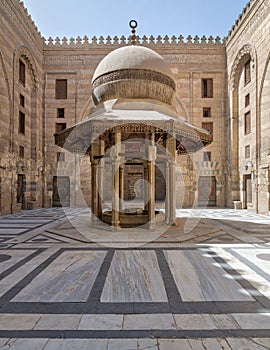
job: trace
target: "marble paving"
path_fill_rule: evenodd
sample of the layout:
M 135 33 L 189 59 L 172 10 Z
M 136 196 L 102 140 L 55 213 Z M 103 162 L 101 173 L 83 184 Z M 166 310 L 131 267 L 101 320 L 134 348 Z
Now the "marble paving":
M 154 251 L 142 251 L 138 250 L 128 251 L 121 250 L 115 252 L 106 280 L 101 299 L 102 302 L 167 302 L 166 293 L 156 256 Z
M 179 209 L 177 226 L 169 229 L 161 235 L 140 245 L 102 244 L 85 239 L 69 222 L 69 217 L 79 221 L 81 216 L 88 216 L 84 208 L 54 208 L 29 211 L 0 218 L 0 350 L 40 350 L 69 349 L 112 350 L 116 349 L 197 350 L 237 350 L 270 349 L 270 218 L 242 211 L 226 209 Z M 191 229 L 186 231 L 187 223 Z M 113 235 L 112 230 L 107 236 Z

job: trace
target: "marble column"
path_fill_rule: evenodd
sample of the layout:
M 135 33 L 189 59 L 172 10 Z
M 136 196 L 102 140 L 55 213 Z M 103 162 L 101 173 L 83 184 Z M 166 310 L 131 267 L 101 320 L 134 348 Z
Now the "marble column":
M 119 171 L 120 163 L 119 154 L 121 143 L 121 133 L 117 132 L 114 133 L 114 137 L 115 143 L 112 152 L 112 226 L 115 230 L 119 230 L 120 228 L 120 216 L 119 209 L 120 211 L 119 202 L 120 193 L 119 182 Z
M 103 200 L 104 174 L 104 159 L 101 158 L 99 162 L 98 171 L 98 217 L 101 218 L 102 218 L 102 204 Z M 104 155 L 105 151 L 105 144 L 104 140 L 100 140 L 99 147 L 99 151 L 100 155 Z
M 95 157 L 99 155 L 99 140 L 96 140 L 92 142 L 91 147 L 91 158 L 90 156 L 91 162 L 91 203 L 92 217 L 91 215 L 93 225 L 96 225 L 97 221 L 98 213 L 98 167 L 98 161 Z
M 92 222 L 95 223 L 98 216 L 98 189 L 97 176 L 98 164 L 96 160 L 92 160 L 91 165 L 91 198 L 92 218 Z
M 170 160 L 172 161 L 169 161 L 169 204 L 169 224 L 171 225 L 175 225 L 176 215 L 176 191 L 175 187 L 176 183 L 175 164 L 175 160 Z
M 150 144 L 148 147 L 148 164 L 147 162 L 148 171 L 149 191 L 150 191 L 149 195 L 148 210 L 148 221 L 149 229 L 152 230 L 155 228 L 155 168 L 156 152 L 156 148 L 154 145 L 154 133 L 151 133 L 149 138 L 150 140 Z
M 148 170 L 148 165 L 146 160 L 144 160 L 144 198 L 143 196 L 144 204 L 144 209 L 147 213 L 148 210 L 149 198 L 149 187 Z
M 125 167 L 122 163 L 119 169 L 119 183 L 120 181 L 119 189 L 119 193 L 120 201 L 119 206 L 120 212 L 123 212 L 124 210 L 124 179 Z
M 166 160 L 165 167 L 165 175 L 166 189 L 165 206 L 165 223 L 169 225 L 170 223 L 169 215 L 170 211 L 170 194 L 169 177 L 170 179 L 169 172 L 169 164 L 168 160 Z
M 169 158 L 166 163 L 166 223 L 170 225 L 174 225 L 176 218 L 176 188 L 175 190 L 176 182 L 175 166 L 176 148 L 176 140 L 174 136 L 168 134 L 166 140 L 166 151 Z

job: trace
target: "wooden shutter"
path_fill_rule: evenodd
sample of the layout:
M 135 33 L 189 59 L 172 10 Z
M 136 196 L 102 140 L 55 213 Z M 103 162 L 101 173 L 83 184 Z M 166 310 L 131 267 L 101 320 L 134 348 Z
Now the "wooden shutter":
M 250 60 L 247 62 L 246 63 L 244 67 L 244 77 L 245 85 L 249 83 L 251 80 L 251 69 Z
M 25 65 L 20 59 L 19 61 L 19 79 L 22 84 L 25 85 Z
M 56 80 L 55 93 L 55 98 L 58 99 L 67 99 L 67 80 L 65 79 L 58 79 Z

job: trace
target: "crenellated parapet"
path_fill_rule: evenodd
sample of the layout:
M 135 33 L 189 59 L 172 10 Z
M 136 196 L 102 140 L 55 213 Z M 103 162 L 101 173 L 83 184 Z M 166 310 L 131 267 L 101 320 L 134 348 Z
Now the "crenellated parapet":
M 18 16 L 20 16 L 22 22 L 28 30 L 29 31 L 24 33 L 26 40 L 30 40 L 33 35 L 41 44 L 44 39 L 41 34 L 32 18 L 24 4 L 23 1 L 17 0 L 1 0 L 1 9 L 6 15 L 9 19 L 11 23 L 13 23 L 14 27 L 18 28 Z
M 114 37 L 108 36 L 105 39 L 102 35 L 98 38 L 94 35 L 91 40 L 86 36 L 82 37 L 78 36 L 77 38 L 65 38 L 67 37 L 59 38 L 60 37 L 44 39 L 44 47 L 47 48 L 81 48 L 85 47 L 100 48 L 111 48 L 124 46 L 130 44 L 131 40 L 131 36 L 127 37 L 123 36 L 119 37 L 115 36 Z M 200 46 L 215 47 L 224 45 L 224 40 L 217 36 L 215 38 L 211 36 L 209 37 L 204 36 L 200 38 L 199 36 L 192 37 L 189 35 L 186 39 L 181 35 L 177 37 L 175 36 L 170 37 L 166 35 L 163 37 L 159 36 L 155 37 L 151 35 L 150 37 L 145 36 L 139 37 L 138 35 L 136 41 L 138 45 L 160 48 L 158 47 L 163 47 L 196 46 Z
M 249 15 L 251 11 L 254 6 L 257 6 L 258 2 L 257 0 L 250 0 L 243 9 L 241 14 L 238 17 L 228 33 L 228 34 L 224 41 L 225 43 L 229 41 L 234 35 L 242 24 L 243 24 L 245 20 Z M 256 26 L 256 23 L 259 22 L 261 17 L 267 8 L 269 8 L 270 4 L 270 0 L 263 0 L 259 6 L 260 6 L 260 10 L 256 11 L 255 15 L 248 21 L 247 26 L 248 28 L 244 31 L 247 32 L 251 27 Z

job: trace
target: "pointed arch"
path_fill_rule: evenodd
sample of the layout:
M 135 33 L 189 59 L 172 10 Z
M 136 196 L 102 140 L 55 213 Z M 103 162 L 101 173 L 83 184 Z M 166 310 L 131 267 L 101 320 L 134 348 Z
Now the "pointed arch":
M 263 154 L 268 157 L 270 150 L 270 144 L 268 136 L 269 132 L 268 124 L 270 113 L 270 52 L 269 52 L 265 63 L 261 83 L 259 89 L 258 117 L 259 137 L 258 143 L 259 147 L 259 157 L 261 161 Z M 262 107 L 266 105 L 266 109 Z
M 5 84 L 6 89 L 4 89 L 2 90 L 6 92 L 6 97 L 8 100 L 8 104 L 9 108 L 8 109 L 9 127 L 8 136 L 9 134 L 9 146 L 10 148 L 11 136 L 11 128 L 12 110 L 12 98 L 10 84 L 8 79 L 8 75 L 6 70 L 5 65 L 4 59 L 2 54 L 0 51 L 0 69 L 1 69 L 3 73 L 3 77 Z M 1 95 L 1 99 L 3 97 L 2 93 Z M 1 78 L 1 74 L 0 76 Z
M 238 87 L 240 77 L 242 69 L 244 63 L 248 61 L 248 59 L 251 59 L 252 65 L 256 65 L 257 59 L 257 57 L 255 49 L 251 44 L 246 44 L 239 50 L 237 55 L 233 63 L 230 76 L 230 83 L 231 87 L 233 90 Z
M 24 45 L 18 45 L 15 50 L 14 53 L 13 63 L 14 71 L 14 77 L 17 76 L 16 73 L 19 69 L 19 59 L 22 57 L 25 61 L 30 72 L 31 80 L 31 88 L 32 92 L 34 92 L 38 90 L 38 89 L 37 69 L 35 61 L 32 56 L 28 48 Z

